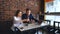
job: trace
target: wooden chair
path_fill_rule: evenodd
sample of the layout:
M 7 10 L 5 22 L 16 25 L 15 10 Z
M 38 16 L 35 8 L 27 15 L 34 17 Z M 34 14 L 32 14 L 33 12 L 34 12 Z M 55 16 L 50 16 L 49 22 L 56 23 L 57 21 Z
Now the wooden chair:
M 60 22 L 56 21 L 54 21 L 54 28 L 53 33 L 56 34 L 60 34 L 60 30 L 59 27 Z M 56 22 L 57 24 L 58 26 L 56 26 Z
M 42 31 L 43 29 L 42 34 L 44 34 L 44 31 L 48 32 L 51 28 L 50 23 L 51 25 L 51 21 L 49 20 L 42 20 L 42 22 L 45 22 L 46 21 L 48 25 L 41 27 Z
M 53 28 L 48 31 L 49 34 L 60 34 L 60 30 L 59 27 L 60 22 L 54 21 Z M 57 22 L 58 26 L 56 28 L 56 24 Z

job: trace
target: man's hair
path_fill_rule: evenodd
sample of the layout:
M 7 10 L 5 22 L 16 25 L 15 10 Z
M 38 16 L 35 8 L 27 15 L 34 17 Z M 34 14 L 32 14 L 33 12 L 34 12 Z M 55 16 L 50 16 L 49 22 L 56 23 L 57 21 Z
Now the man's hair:
M 28 7 L 26 10 L 26 12 L 30 10 Z

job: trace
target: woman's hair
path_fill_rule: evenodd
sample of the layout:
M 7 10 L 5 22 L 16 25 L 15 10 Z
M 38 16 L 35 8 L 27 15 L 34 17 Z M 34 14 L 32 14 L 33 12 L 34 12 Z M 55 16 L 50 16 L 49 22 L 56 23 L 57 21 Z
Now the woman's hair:
M 18 13 L 22 11 L 18 10 L 17 10 L 15 14 L 15 16 L 18 16 Z

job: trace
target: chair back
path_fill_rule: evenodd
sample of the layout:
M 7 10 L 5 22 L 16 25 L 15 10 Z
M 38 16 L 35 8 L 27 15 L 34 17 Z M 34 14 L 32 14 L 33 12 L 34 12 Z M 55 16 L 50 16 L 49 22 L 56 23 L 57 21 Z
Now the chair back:
M 54 28 L 57 29 L 55 28 L 59 29 L 60 22 L 56 21 L 54 21 Z
M 51 21 L 49 20 L 43 20 L 47 22 L 48 25 L 49 23 L 49 27 L 51 25 Z

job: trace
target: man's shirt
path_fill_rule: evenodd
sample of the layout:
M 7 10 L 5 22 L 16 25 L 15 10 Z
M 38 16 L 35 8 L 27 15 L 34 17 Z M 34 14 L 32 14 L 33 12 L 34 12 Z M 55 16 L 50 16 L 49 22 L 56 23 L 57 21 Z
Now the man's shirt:
M 35 20 L 35 22 L 37 22 L 39 21 L 35 19 L 31 13 L 29 16 L 26 15 L 28 14 L 23 14 L 22 17 L 23 20 L 28 18 L 29 17 L 30 20 Z

